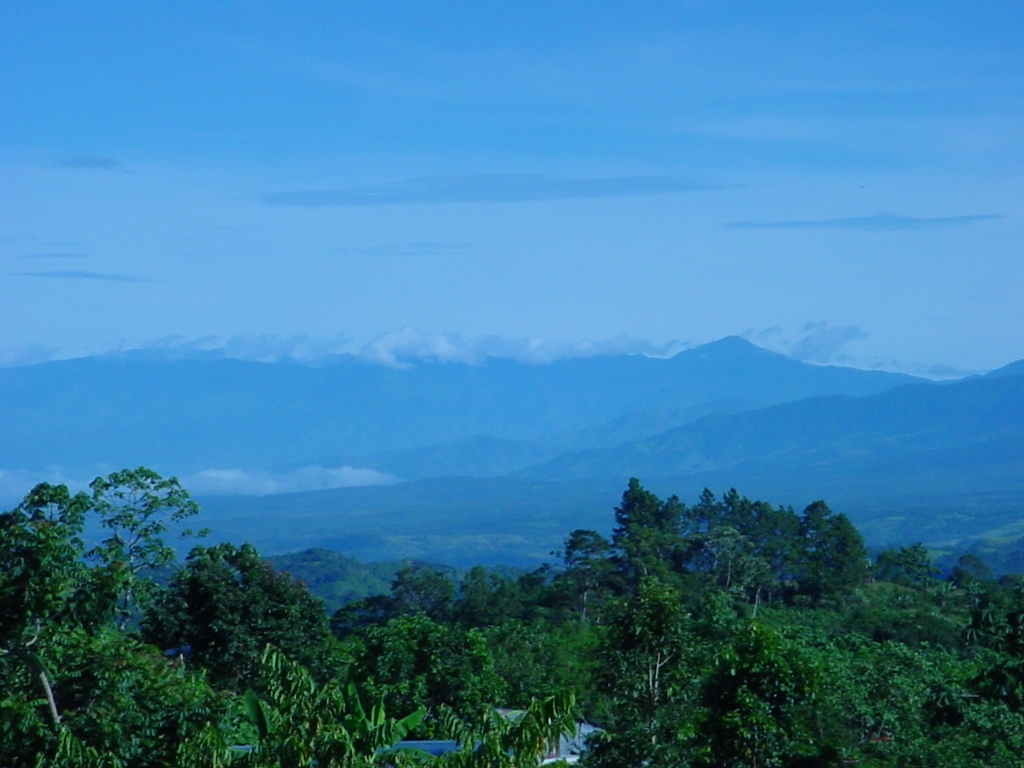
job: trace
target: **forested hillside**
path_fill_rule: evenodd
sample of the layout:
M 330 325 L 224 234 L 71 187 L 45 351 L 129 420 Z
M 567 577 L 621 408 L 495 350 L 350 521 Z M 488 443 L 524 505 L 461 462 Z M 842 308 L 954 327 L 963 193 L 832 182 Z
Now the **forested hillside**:
M 527 470 L 526 475 L 544 478 L 629 476 L 662 477 L 721 471 L 737 474 L 769 473 L 791 475 L 801 471 L 833 477 L 868 478 L 874 483 L 887 480 L 885 467 L 903 483 L 934 490 L 970 490 L 978 487 L 1019 488 L 1020 469 L 1024 469 L 1024 376 L 1009 374 L 943 385 L 908 385 L 867 397 L 834 396 L 800 400 L 740 414 L 709 416 L 641 441 L 606 449 L 566 455 L 547 464 Z M 951 467 L 957 467 L 957 479 L 945 476 Z
M 799 510 L 708 490 L 691 503 L 656 496 L 633 479 L 608 517 L 610 536 L 584 529 L 566 532 L 561 549 L 546 566 L 517 575 L 476 567 L 456 576 L 450 568 L 411 563 L 394 573 L 389 592 L 347 602 L 330 615 L 302 582 L 268 564 L 249 544 L 195 545 L 183 562 L 173 564 L 172 536 L 202 536 L 184 529 L 199 511 L 178 483 L 141 468 L 97 479 L 87 493 L 72 494 L 64 486 L 40 485 L 0 520 L 0 749 L 4 766 L 152 767 L 438 764 L 469 766 L 535 766 L 549 738 L 575 730 L 574 717 L 600 726 L 581 761 L 586 766 L 738 767 L 772 766 L 1017 766 L 1024 744 L 1024 579 L 1011 575 L 995 580 L 981 559 L 966 554 L 943 579 L 924 548 L 910 544 L 869 557 L 861 535 L 845 516 L 816 500 Z M 403 738 L 451 739 L 458 750 L 439 757 L 389 749 Z M 497 707 L 523 708 L 520 714 L 496 715 Z M 82 537 L 87 527 L 102 533 L 94 542 Z M 295 561 L 327 560 L 323 551 Z M 353 564 L 340 556 L 333 565 L 343 570 Z
M 387 592 L 398 571 L 413 561 L 364 564 L 339 552 L 322 548 L 312 549 L 273 556 L 267 558 L 274 568 L 291 574 L 302 581 L 319 599 L 323 600 L 328 611 L 332 612 L 345 604 L 376 594 Z

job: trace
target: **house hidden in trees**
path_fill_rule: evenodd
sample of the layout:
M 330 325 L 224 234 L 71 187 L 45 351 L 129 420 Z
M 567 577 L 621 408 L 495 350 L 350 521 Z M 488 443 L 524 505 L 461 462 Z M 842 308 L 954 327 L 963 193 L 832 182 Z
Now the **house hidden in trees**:
M 589 723 L 578 721 L 576 725 L 576 732 L 569 736 L 562 736 L 554 743 L 546 754 L 539 759 L 539 765 L 547 765 L 562 760 L 570 764 L 574 764 L 578 761 L 586 746 L 586 740 L 589 735 L 601 729 Z M 406 740 L 396 743 L 393 748 L 410 748 L 419 749 L 435 756 L 439 756 L 460 750 L 458 742 L 451 740 Z M 507 717 L 514 717 L 523 710 L 499 709 L 498 712 Z

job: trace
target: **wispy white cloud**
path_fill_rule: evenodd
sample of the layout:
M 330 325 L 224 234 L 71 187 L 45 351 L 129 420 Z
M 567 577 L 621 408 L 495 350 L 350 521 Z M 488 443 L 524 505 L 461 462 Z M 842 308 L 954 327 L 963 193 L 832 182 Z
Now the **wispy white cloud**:
M 53 484 L 65 484 L 74 491 L 85 489 L 91 477 L 87 479 L 70 475 L 60 468 L 54 468 L 42 472 L 17 469 L 0 469 L 0 509 L 7 509 L 19 503 L 30 490 L 39 483 L 46 482 Z
M 810 364 L 826 364 L 843 365 L 868 370 L 877 370 L 908 374 L 934 380 L 956 379 L 983 372 L 941 364 L 921 365 L 895 359 L 852 353 L 849 346 L 868 338 L 868 333 L 858 325 L 832 325 L 823 321 L 804 323 L 797 332 L 791 332 L 779 326 L 758 330 L 749 330 L 743 336 L 756 344 Z
M 235 468 L 229 469 L 212 469 L 200 471 L 182 478 L 182 484 L 194 495 L 262 495 L 348 487 L 386 485 L 399 482 L 399 477 L 372 469 L 345 466 L 335 467 L 323 467 L 314 465 L 286 472 L 248 471 Z
M 749 221 L 739 221 L 726 223 L 725 228 L 742 229 L 811 228 L 861 230 L 912 231 L 971 225 L 1004 217 L 998 214 L 965 215 L 945 217 L 919 217 L 888 214 L 883 213 L 870 216 L 815 220 Z
M 404 367 L 421 362 L 458 362 L 468 364 L 478 364 L 489 358 L 503 358 L 531 364 L 547 364 L 559 359 L 629 354 L 663 356 L 679 348 L 677 342 L 661 346 L 623 336 L 600 341 L 586 341 L 575 343 L 552 341 L 539 338 L 507 339 L 496 336 L 468 337 L 453 333 L 420 333 L 411 328 L 383 335 L 366 344 L 358 353 L 363 360 L 393 367 Z
M 345 207 L 418 203 L 493 202 L 507 203 L 532 201 L 631 196 L 714 190 L 735 186 L 712 181 L 672 176 L 642 176 L 595 178 L 553 178 L 535 174 L 494 174 L 488 175 L 423 177 L 381 186 L 319 190 L 306 190 L 268 193 L 260 196 L 262 202 L 269 206 L 314 207 L 336 206 Z
M 301 335 L 286 337 L 268 334 L 253 336 L 210 336 L 191 338 L 175 335 L 157 339 L 141 345 L 94 351 L 94 355 L 121 358 L 161 360 L 206 359 L 232 359 L 269 363 L 288 362 L 309 365 L 329 365 L 345 357 L 354 357 L 366 363 L 401 368 L 427 363 L 458 363 L 477 365 L 490 358 L 508 359 L 528 364 L 541 365 L 567 358 L 582 358 L 609 355 L 642 355 L 650 357 L 669 357 L 694 345 L 678 340 L 659 345 L 625 336 L 596 341 L 564 342 L 536 337 L 509 339 L 499 336 L 466 336 L 456 333 L 422 333 L 408 327 L 402 330 L 381 335 L 360 346 L 352 337 L 342 334 L 329 338 Z M 55 349 L 40 347 L 9 347 L 10 366 L 68 356 Z M 4 350 L 0 348 L 0 368 L 4 365 Z
M 847 354 L 846 349 L 850 343 L 867 338 L 868 334 L 857 325 L 832 325 L 824 321 L 806 322 L 796 334 L 790 333 L 778 326 L 765 329 L 748 331 L 743 335 L 756 344 L 780 352 L 803 362 L 818 364 L 828 364 L 833 363 L 854 364 L 854 359 Z
M 801 329 L 804 336 L 792 345 L 791 356 L 804 362 L 825 363 L 844 358 L 844 351 L 851 342 L 867 338 L 868 334 L 857 325 L 834 326 L 822 321 L 806 323 Z

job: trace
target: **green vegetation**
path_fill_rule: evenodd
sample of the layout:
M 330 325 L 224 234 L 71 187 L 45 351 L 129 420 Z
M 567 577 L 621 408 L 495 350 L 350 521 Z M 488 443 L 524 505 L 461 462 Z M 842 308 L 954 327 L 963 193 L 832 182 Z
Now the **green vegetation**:
M 365 564 L 338 552 L 322 548 L 311 548 L 304 551 L 272 556 L 265 559 L 276 569 L 285 571 L 303 582 L 313 594 L 323 600 L 330 614 L 344 605 L 371 595 L 387 593 L 393 580 L 401 568 L 410 563 L 390 562 Z
M 944 580 L 919 544 L 882 552 L 871 562 L 857 529 L 819 500 L 800 512 L 728 493 L 718 497 L 706 490 L 693 505 L 658 497 L 631 479 L 615 511 L 610 538 L 588 529 L 569 532 L 554 564 L 523 573 L 410 564 L 394 570 L 386 593 L 353 562 L 325 551 L 301 553 L 293 561 L 328 585 L 334 572 L 351 581 L 350 599 L 329 614 L 301 581 L 263 559 L 251 545 L 195 546 L 184 563 L 172 566 L 168 541 L 198 510 L 178 483 L 141 468 L 96 480 L 88 493 L 72 494 L 63 486 L 40 485 L 0 520 L 0 761 L 11 768 L 356 766 L 430 764 L 467 767 L 535 765 L 555 736 L 573 734 L 577 718 L 600 726 L 582 763 L 593 768 L 684 766 L 703 768 L 793 766 L 1017 766 L 1024 746 L 1024 579 L 1008 576 L 996 581 L 977 555 L 964 554 Z M 462 748 L 439 757 L 395 745 L 415 738 L 450 739 Z M 86 532 L 99 529 L 99 543 L 86 542 Z
M 537 699 L 516 716 L 494 721 L 496 676 L 482 677 L 491 658 L 479 637 L 467 652 L 459 633 L 415 615 L 406 622 L 423 630 L 404 642 L 398 626 L 378 628 L 361 647 L 369 652 L 378 640 L 380 675 L 371 674 L 370 657 L 332 637 L 323 605 L 289 574 L 274 570 L 250 545 L 197 546 L 165 584 L 155 580 L 174 559 L 164 535 L 192 536 L 179 526 L 199 510 L 178 483 L 143 468 L 96 479 L 87 493 L 71 494 L 65 486 L 38 485 L 15 510 L 0 515 L 0 762 L 6 768 L 184 768 L 402 765 L 428 758 L 440 765 L 515 767 L 535 762 L 541 746 L 566 731 L 575 707 L 569 693 Z M 415 727 L 461 740 L 465 752 L 437 758 L 391 748 Z M 412 651 L 416 673 L 402 688 L 386 676 L 408 672 L 402 661 Z M 102 541 L 87 544 L 85 531 L 100 530 Z M 396 700 L 400 709 L 385 709 L 381 699 Z M 432 695 L 430 711 L 419 702 Z

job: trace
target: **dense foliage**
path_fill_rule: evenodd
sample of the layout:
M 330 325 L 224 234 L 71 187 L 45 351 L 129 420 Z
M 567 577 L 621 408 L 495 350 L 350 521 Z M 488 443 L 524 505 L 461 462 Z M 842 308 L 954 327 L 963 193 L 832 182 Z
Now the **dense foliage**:
M 481 685 L 461 667 L 483 674 L 490 659 L 482 636 L 467 643 L 467 631 L 436 624 L 420 614 L 406 620 L 420 632 L 406 636 L 398 626 L 376 628 L 363 647 L 379 643 L 379 677 L 368 665 L 354 666 L 355 651 L 333 639 L 324 607 L 301 582 L 269 565 L 250 545 L 195 546 L 183 564 L 164 579 L 175 555 L 164 536 L 194 534 L 180 525 L 199 510 L 177 482 L 140 467 L 94 480 L 88 493 L 71 494 L 65 486 L 38 485 L 15 510 L 0 514 L 0 762 L 5 768 L 262 768 L 397 765 L 431 759 L 440 765 L 516 767 L 536 760 L 539 749 L 568 728 L 574 706 L 569 693 L 536 700 L 517 716 L 493 720 L 495 674 Z M 392 747 L 429 714 L 420 702 L 432 696 L 430 729 L 462 742 L 462 752 L 438 758 Z M 399 709 L 385 709 L 384 700 L 397 700 Z M 403 688 L 390 679 L 408 674 Z
M 311 670 L 322 680 L 329 678 L 331 670 L 331 649 L 327 620 L 322 603 L 311 596 L 305 586 L 286 573 L 275 571 L 249 544 L 238 548 L 227 543 L 210 548 L 195 547 L 186 562 L 149 606 L 142 624 L 142 638 L 161 647 L 188 648 L 188 661 L 201 667 L 216 687 L 242 690 L 258 685 L 260 660 L 264 646 L 272 645 Z
M 583 762 L 591 766 L 730 766 L 1016 766 L 1024 740 L 1024 581 L 1008 576 L 996 582 L 977 558 L 967 554 L 944 580 L 919 544 L 880 553 L 872 563 L 859 533 L 845 517 L 818 500 L 800 512 L 744 498 L 733 490 L 719 498 L 707 490 L 693 505 L 658 498 L 632 479 L 615 511 L 610 539 L 592 530 L 575 530 L 566 539 L 557 564 L 514 578 L 475 568 L 456 581 L 447 570 L 420 565 L 399 572 L 390 594 L 358 600 L 335 613 L 332 628 L 352 654 L 352 670 L 372 670 L 379 686 L 403 686 L 416 675 L 390 673 L 380 659 L 413 651 L 400 642 L 386 650 L 370 638 L 417 633 L 401 629 L 413 621 L 483 639 L 492 663 L 462 661 L 461 685 L 488 684 L 491 669 L 499 675 L 490 697 L 513 705 L 556 690 L 574 691 L 581 716 L 602 727 Z M 440 698 L 423 687 L 418 702 L 431 709 Z
M 882 552 L 872 561 L 856 528 L 820 500 L 800 512 L 727 493 L 720 498 L 707 491 L 692 505 L 655 496 L 631 479 L 613 516 L 610 538 L 586 529 L 569 533 L 556 563 L 521 574 L 409 564 L 394 575 L 390 592 L 349 601 L 330 616 L 302 582 L 271 566 L 249 545 L 198 546 L 177 566 L 165 539 L 198 511 L 177 483 L 140 468 L 96 480 L 88 493 L 72 494 L 63 486 L 40 485 L 0 520 L 0 762 L 10 768 L 129 766 L 372 766 L 429 762 L 442 766 L 522 766 L 535 764 L 553 737 L 575 733 L 574 717 L 599 725 L 582 762 L 597 768 L 639 767 L 748 768 L 778 766 L 1017 766 L 1024 748 L 1024 579 L 993 579 L 979 558 L 965 555 L 944 580 L 919 544 Z M 462 747 L 440 758 L 393 746 L 403 738 L 449 738 Z

